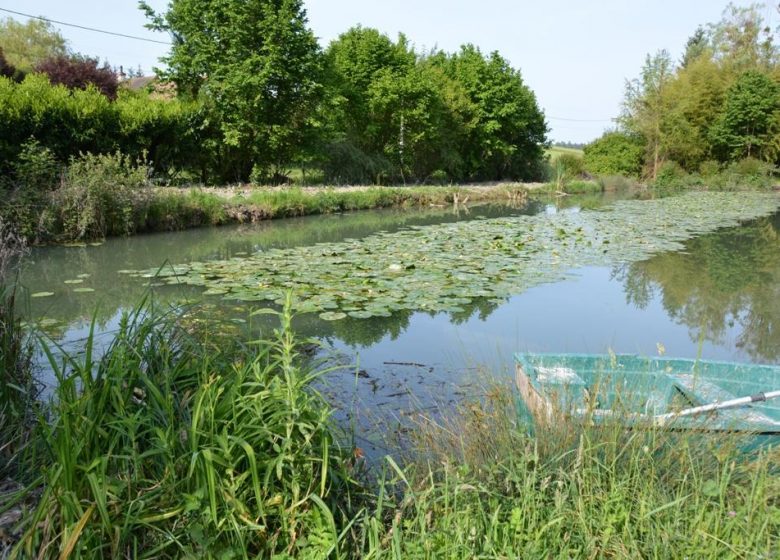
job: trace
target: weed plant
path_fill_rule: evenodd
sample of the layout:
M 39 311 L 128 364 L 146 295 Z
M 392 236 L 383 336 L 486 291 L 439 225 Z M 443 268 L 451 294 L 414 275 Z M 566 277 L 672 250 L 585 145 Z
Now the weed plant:
M 47 417 L 40 422 L 37 435 L 47 448 L 41 464 L 28 466 L 41 474 L 35 486 L 41 494 L 36 507 L 21 518 L 21 536 L 13 552 L 20 557 L 138 558 L 311 556 L 313 551 L 339 558 L 355 489 L 347 456 L 335 442 L 331 430 L 328 407 L 309 386 L 318 373 L 303 366 L 289 327 L 289 312 L 281 315 L 282 326 L 271 340 L 259 341 L 247 348 L 212 345 L 186 327 L 176 315 L 159 315 L 147 301 L 125 316 L 112 343 L 101 358 L 94 353 L 94 333 L 87 339 L 83 352 L 71 356 L 50 345 L 44 345 L 57 379 L 56 393 Z

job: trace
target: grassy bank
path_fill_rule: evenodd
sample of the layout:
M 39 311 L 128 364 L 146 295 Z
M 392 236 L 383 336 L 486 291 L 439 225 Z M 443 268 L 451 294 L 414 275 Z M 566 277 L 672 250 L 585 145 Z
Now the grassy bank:
M 569 430 L 562 426 L 534 439 L 519 418 L 510 386 L 494 384 L 434 420 L 420 416 L 409 440 L 368 475 L 354 450 L 338 443 L 350 440 L 330 422 L 331 406 L 311 388 L 321 374 L 299 350 L 284 312 L 276 335 L 245 345 L 194 318 L 196 309 L 181 313 L 161 312 L 148 302 L 127 315 L 104 356 L 97 356 L 89 338 L 79 352 L 51 360 L 58 382 L 54 400 L 34 415 L 18 415 L 3 428 L 26 436 L 3 451 L 0 527 L 12 558 L 182 557 L 413 558 L 607 557 L 770 558 L 778 554 L 780 527 L 780 487 L 777 452 L 741 456 L 737 441 L 709 441 L 658 432 L 627 432 L 616 428 Z M 11 398 L 0 392 L 4 411 Z M 16 350 L 3 345 L 4 358 Z
M 249 187 L 216 189 L 157 187 L 150 183 L 151 169 L 122 155 L 86 155 L 74 160 L 63 173 L 44 151 L 36 149 L 22 155 L 13 183 L 0 204 L 0 215 L 28 240 L 35 243 L 81 241 L 146 232 L 167 231 L 210 225 L 251 222 L 270 219 L 378 208 L 441 205 L 458 205 L 478 201 L 498 201 L 517 202 L 525 198 L 528 189 L 518 184 L 502 184 L 490 186 L 449 186 L 306 188 L 255 188 Z

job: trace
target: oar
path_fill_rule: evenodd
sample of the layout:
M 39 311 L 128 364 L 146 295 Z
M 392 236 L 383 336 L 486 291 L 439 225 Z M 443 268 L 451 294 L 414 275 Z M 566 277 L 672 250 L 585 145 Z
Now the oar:
M 679 417 L 695 415 L 712 411 L 733 408 L 757 402 L 765 402 L 771 399 L 780 398 L 780 390 L 777 391 L 763 392 L 750 396 L 742 397 L 690 408 L 675 412 L 658 415 L 654 416 L 654 420 L 662 424 L 665 420 Z

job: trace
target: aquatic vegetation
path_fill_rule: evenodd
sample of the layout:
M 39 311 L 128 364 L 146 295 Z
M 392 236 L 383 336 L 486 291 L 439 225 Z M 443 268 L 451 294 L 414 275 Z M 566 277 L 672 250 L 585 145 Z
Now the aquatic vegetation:
M 220 295 L 231 300 L 283 302 L 285 292 L 292 290 L 296 295 L 295 311 L 321 313 L 324 320 L 386 316 L 397 310 L 457 311 L 476 298 L 501 299 L 541 283 L 562 279 L 570 269 L 586 266 L 605 266 L 639 261 L 662 252 L 683 249 L 682 242 L 692 237 L 773 213 L 780 205 L 778 195 L 752 193 L 691 193 L 671 198 L 645 201 L 620 201 L 601 211 L 561 212 L 551 215 L 522 216 L 417 227 L 394 233 L 379 233 L 362 239 L 285 249 L 269 249 L 244 258 L 182 264 L 136 273 L 140 278 L 158 278 L 170 284 L 186 284 L 205 287 L 207 295 Z

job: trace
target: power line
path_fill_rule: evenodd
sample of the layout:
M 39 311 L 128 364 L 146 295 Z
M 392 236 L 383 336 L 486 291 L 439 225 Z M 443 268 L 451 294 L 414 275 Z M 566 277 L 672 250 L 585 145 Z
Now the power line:
M 547 116 L 548 119 L 555 120 L 571 122 L 593 123 L 606 122 L 611 122 L 615 120 L 613 118 L 609 119 L 580 119 L 566 118 L 551 116 Z
M 143 37 L 136 36 L 115 32 L 64 22 L 51 19 L 41 16 L 37 16 L 3 8 L 0 8 L 0 11 L 51 23 L 75 28 L 119 37 L 142 41 L 165 45 L 171 45 L 171 42 L 157 40 Z

